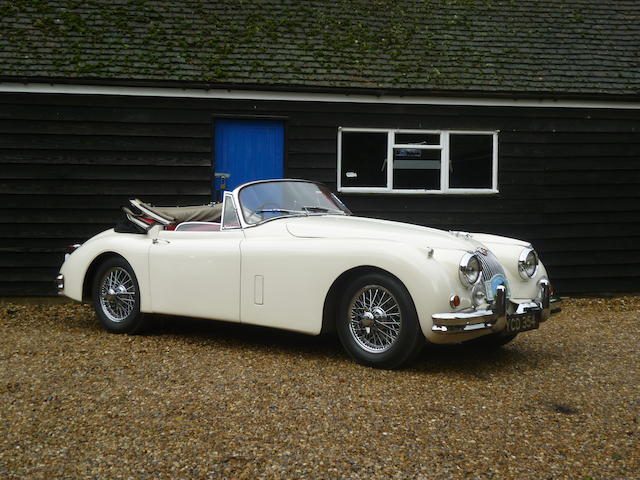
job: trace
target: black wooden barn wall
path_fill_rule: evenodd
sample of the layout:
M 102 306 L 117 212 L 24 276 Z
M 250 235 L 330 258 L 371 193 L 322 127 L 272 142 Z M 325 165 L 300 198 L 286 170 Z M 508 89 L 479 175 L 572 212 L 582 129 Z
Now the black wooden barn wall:
M 119 215 L 119 207 L 131 196 L 166 205 L 205 203 L 211 199 L 212 131 L 216 115 L 276 116 L 286 118 L 286 176 L 324 181 L 335 189 L 337 130 L 339 126 L 362 127 L 499 130 L 499 194 L 482 196 L 446 195 L 411 196 L 389 195 L 340 195 L 356 214 L 385 218 L 450 229 L 491 232 L 533 241 L 561 293 L 640 291 L 640 110 L 433 106 L 215 100 L 31 94 L 2 94 L 0 98 L 0 295 L 46 295 L 55 293 L 52 281 L 63 258 L 65 246 L 85 239 L 113 225 Z

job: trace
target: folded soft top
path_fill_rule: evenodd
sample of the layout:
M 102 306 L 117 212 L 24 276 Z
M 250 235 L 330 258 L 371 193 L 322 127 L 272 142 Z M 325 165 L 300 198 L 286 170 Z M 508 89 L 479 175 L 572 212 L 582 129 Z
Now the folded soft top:
M 215 222 L 219 222 L 222 214 L 222 203 L 213 205 L 174 207 L 151 207 L 157 212 L 172 219 L 174 223 L 180 223 L 190 221 Z
M 154 224 L 160 224 L 165 226 L 174 225 L 185 222 L 209 222 L 216 223 L 220 222 L 222 214 L 222 203 L 208 205 L 177 207 L 158 207 L 145 203 L 138 199 L 130 199 L 130 207 L 122 207 L 125 217 L 124 221 L 117 224 L 114 230 L 120 233 L 131 233 L 144 234 L 148 232 Z
M 158 207 L 147 204 L 138 199 L 134 199 L 130 201 L 133 206 L 151 218 L 163 224 L 180 223 L 190 221 L 213 222 L 219 222 L 222 214 L 222 203 L 210 205 L 175 207 Z

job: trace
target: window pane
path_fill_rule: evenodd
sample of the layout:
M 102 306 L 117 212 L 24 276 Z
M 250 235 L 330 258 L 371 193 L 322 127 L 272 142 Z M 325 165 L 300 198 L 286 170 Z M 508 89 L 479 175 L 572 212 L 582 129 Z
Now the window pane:
M 224 208 L 222 222 L 222 228 L 228 229 L 231 228 L 239 228 L 240 224 L 234 204 L 233 200 L 231 195 L 225 195 L 224 204 Z
M 395 143 L 398 144 L 429 145 L 436 146 L 440 144 L 440 134 L 408 133 L 395 133 Z
M 450 188 L 492 188 L 492 169 L 493 135 L 450 134 L 450 163 L 449 184 Z
M 256 224 L 266 220 L 284 216 L 301 215 L 342 214 L 350 214 L 349 210 L 335 197 L 327 187 L 312 182 L 300 181 L 273 181 L 269 182 L 255 183 L 242 188 L 239 193 L 239 199 L 243 216 L 247 224 Z
M 436 190 L 440 189 L 441 149 L 426 149 L 394 148 L 394 156 L 393 189 L 421 189 Z
M 387 132 L 342 132 L 341 181 L 343 187 L 387 187 Z

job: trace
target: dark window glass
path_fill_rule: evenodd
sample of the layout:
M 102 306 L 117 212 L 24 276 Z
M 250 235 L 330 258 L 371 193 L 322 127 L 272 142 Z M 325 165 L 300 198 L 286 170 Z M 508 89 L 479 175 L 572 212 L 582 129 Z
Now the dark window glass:
M 440 144 L 440 135 L 438 134 L 407 133 L 395 133 L 395 143 L 398 144 L 430 145 L 434 146 Z
M 450 188 L 492 188 L 492 169 L 493 135 L 450 134 L 450 161 L 449 184 Z
M 440 189 L 441 149 L 428 149 L 394 148 L 394 156 L 393 189 L 422 189 L 435 190 Z
M 343 132 L 342 137 L 341 184 L 346 187 L 387 187 L 387 132 Z

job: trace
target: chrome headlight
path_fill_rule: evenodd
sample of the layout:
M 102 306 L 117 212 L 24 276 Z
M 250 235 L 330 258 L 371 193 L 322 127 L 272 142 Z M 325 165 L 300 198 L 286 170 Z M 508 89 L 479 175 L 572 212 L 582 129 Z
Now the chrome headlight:
M 539 263 L 539 259 L 537 253 L 531 248 L 525 248 L 521 253 L 519 257 L 518 264 L 518 271 L 521 277 L 526 280 L 533 277 L 536 273 L 538 269 Z
M 460 262 L 459 271 L 459 276 L 462 283 L 469 288 L 479 281 L 481 273 L 481 265 L 480 261 L 476 255 L 472 253 L 465 253 Z

